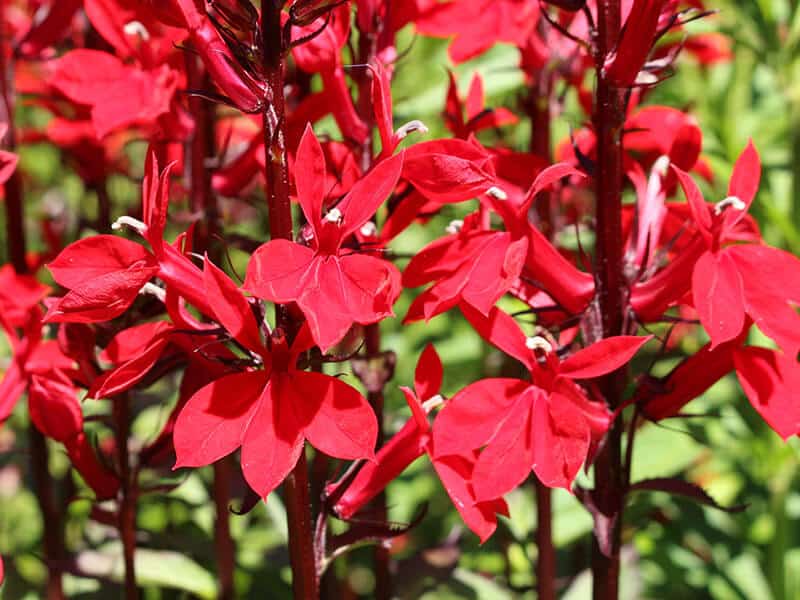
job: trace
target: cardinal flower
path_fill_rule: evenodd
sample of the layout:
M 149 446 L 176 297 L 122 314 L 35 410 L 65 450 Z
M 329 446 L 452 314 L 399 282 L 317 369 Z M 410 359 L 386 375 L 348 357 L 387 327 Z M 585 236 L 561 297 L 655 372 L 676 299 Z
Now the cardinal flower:
M 324 352 L 341 340 L 354 323 L 371 324 L 393 314 L 392 307 L 400 292 L 400 275 L 397 269 L 389 262 L 342 247 L 345 240 L 359 230 L 372 216 L 397 183 L 403 164 L 403 154 L 382 161 L 352 188 L 342 201 L 323 215 L 325 196 L 325 159 L 319 142 L 309 126 L 304 135 L 297 153 L 295 175 L 298 199 L 313 235 L 309 247 L 286 240 L 272 240 L 256 250 L 248 266 L 244 288 L 257 297 L 280 303 L 296 302 L 308 321 L 314 341 Z
M 761 168 L 758 153 L 750 142 L 735 164 L 726 198 L 714 206 L 707 204 L 693 180 L 685 173 L 673 166 L 685 193 L 704 244 L 704 250 L 694 264 L 691 281 L 692 298 L 701 322 L 711 338 L 712 347 L 737 337 L 746 325 L 749 315 L 762 332 L 773 339 L 788 356 L 795 356 L 800 348 L 800 317 L 792 306 L 800 303 L 800 260 L 784 251 L 761 244 L 729 244 L 738 240 L 737 227 L 745 217 L 758 189 Z
M 412 413 L 412 418 L 378 451 L 375 464 L 365 464 L 333 507 L 336 514 L 345 519 L 349 518 L 379 493 L 409 465 L 423 454 L 427 454 L 454 505 L 469 528 L 484 542 L 495 531 L 497 524 L 496 514 L 508 515 L 508 507 L 501 497 L 477 503 L 471 481 L 477 455 L 474 450 L 440 457 L 435 454 L 428 414 L 444 402 L 439 392 L 442 380 L 442 365 L 433 345 L 428 345 L 420 357 L 415 373 L 414 389 L 401 387 Z M 327 492 L 334 496 L 339 484 L 333 484 Z
M 468 386 L 454 396 L 436 419 L 433 432 L 437 457 L 482 448 L 473 473 L 473 483 L 477 502 L 500 497 L 520 484 L 533 470 L 545 486 L 569 488 L 591 449 L 592 443 L 602 437 L 611 420 L 604 406 L 590 400 L 574 380 L 592 379 L 614 371 L 627 363 L 649 337 L 623 336 L 601 340 L 561 361 L 550 343 L 542 337 L 527 338 L 512 317 L 496 308 L 492 310 L 488 318 L 463 303 L 461 309 L 470 322 L 484 338 L 521 362 L 531 371 L 532 382 L 508 378 L 484 379 Z
M 121 217 L 116 225 L 127 225 L 139 232 L 150 244 L 152 251 L 137 243 L 112 235 L 97 235 L 77 241 L 65 248 L 48 266 L 55 280 L 70 291 L 51 306 L 45 318 L 45 322 L 97 322 L 109 320 L 119 316 L 132 304 L 140 291 L 152 277 L 157 276 L 182 296 L 188 299 L 205 315 L 211 316 L 212 312 L 203 294 L 198 291 L 202 289 L 202 271 L 177 249 L 163 240 L 168 204 L 169 166 L 160 175 L 155 155 L 152 151 L 148 154 L 143 185 L 143 203 L 144 223 L 128 217 Z
M 314 344 L 305 324 L 291 346 L 279 329 L 270 335 L 268 347 L 261 342 L 259 329 L 248 302 L 232 281 L 218 268 L 206 260 L 204 274 L 204 289 L 213 308 L 215 318 L 243 346 L 259 357 L 265 367 L 224 376 L 203 387 L 192 396 L 179 414 L 173 433 L 177 460 L 175 467 L 208 465 L 242 447 L 241 461 L 244 477 L 256 493 L 264 498 L 280 484 L 296 464 L 306 439 L 318 450 L 340 459 L 373 459 L 377 432 L 377 420 L 365 398 L 354 388 L 336 378 L 324 374 L 297 370 L 298 356 Z

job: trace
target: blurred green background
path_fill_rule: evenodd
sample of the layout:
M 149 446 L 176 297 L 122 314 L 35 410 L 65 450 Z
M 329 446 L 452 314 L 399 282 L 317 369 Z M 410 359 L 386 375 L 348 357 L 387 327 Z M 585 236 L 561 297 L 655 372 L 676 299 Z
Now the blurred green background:
M 703 486 L 722 505 L 747 504 L 746 511 L 732 515 L 659 494 L 633 496 L 624 529 L 623 597 L 634 599 L 790 600 L 800 598 L 800 489 L 797 482 L 800 445 L 796 437 L 785 444 L 756 416 L 731 376 L 693 403 L 692 411 L 710 416 L 646 426 L 637 439 L 634 478 L 680 475 Z M 751 136 L 765 160 L 762 186 L 752 210 L 768 242 L 800 253 L 800 2 L 796 0 L 753 0 L 745 2 L 718 0 L 719 15 L 690 25 L 690 31 L 718 31 L 730 36 L 734 60 L 708 69 L 684 55 L 675 72 L 647 101 L 682 108 L 696 115 L 704 133 L 704 151 L 715 171 L 712 197 L 723 198 L 732 163 Z M 428 511 L 420 525 L 394 542 L 397 593 L 401 598 L 497 600 L 534 597 L 532 563 L 536 560 L 533 488 L 529 484 L 510 494 L 511 520 L 502 519 L 496 535 L 483 546 L 462 525 L 428 463 L 421 459 L 388 489 L 390 519 L 409 522 L 425 503 Z M 141 497 L 138 519 L 140 538 L 137 565 L 145 599 L 216 597 L 212 539 L 214 518 L 209 468 L 173 476 L 183 483 L 167 495 L 154 494 Z M 39 550 L 42 525 L 32 494 L 25 452 L 26 410 L 23 403 L 0 432 L 0 553 L 6 558 L 8 581 L 0 591 L 1 598 L 39 598 L 46 571 Z M 457 315 L 442 315 L 430 323 L 400 327 L 399 318 L 385 323 L 384 346 L 398 353 L 398 367 L 388 392 L 386 429 L 392 432 L 409 417 L 397 385 L 411 385 L 416 361 L 425 344 L 433 341 L 445 364 L 444 395 L 450 395 L 472 380 L 497 372 L 502 358 L 487 348 Z M 237 589 L 241 598 L 290 598 L 285 513 L 279 496 L 275 494 L 247 515 L 230 517 L 237 546 Z M 446 41 L 413 38 L 407 31 L 399 46 L 410 50 L 398 65 L 394 89 L 396 121 L 422 119 L 435 135 L 444 134 L 440 115 L 447 83 Z M 63 167 L 58 150 L 44 145 L 22 148 L 22 167 L 29 176 L 28 211 L 32 222 L 52 205 L 65 206 L 69 214 L 91 215 L 94 203 L 78 178 Z M 562 597 L 577 600 L 591 597 L 588 567 L 591 520 L 569 493 L 556 491 L 554 528 Z M 79 498 L 68 507 L 67 544 L 81 565 L 118 581 L 121 577 L 120 551 L 106 527 L 89 521 L 90 502 Z M 456 69 L 463 92 L 475 71 L 483 74 L 489 105 L 518 109 L 522 83 L 515 49 L 501 46 Z M 369 598 L 374 585 L 369 548 L 360 548 L 333 564 L 336 572 L 357 596 Z M 143 394 L 134 432 L 140 441 L 150 439 L 167 413 L 157 398 L 174 394 L 174 381 Z M 394 245 L 397 252 L 414 253 L 467 209 L 449 206 L 430 225 L 411 227 Z M 76 598 L 116 597 L 113 585 L 69 575 L 65 587 Z M 554 126 L 556 140 L 584 123 L 573 97 Z M 110 189 L 118 214 L 139 192 L 130 180 L 114 179 Z M 527 148 L 529 127 L 524 120 L 504 135 L 517 149 Z M 64 475 L 68 464 L 58 445 L 53 445 L 52 470 Z M 108 411 L 108 403 L 87 402 L 87 413 Z M 411 298 L 406 293 L 396 307 L 398 316 L 404 315 Z M 35 124 L 40 115 L 26 112 L 25 117 Z M 690 337 L 687 349 L 700 343 Z

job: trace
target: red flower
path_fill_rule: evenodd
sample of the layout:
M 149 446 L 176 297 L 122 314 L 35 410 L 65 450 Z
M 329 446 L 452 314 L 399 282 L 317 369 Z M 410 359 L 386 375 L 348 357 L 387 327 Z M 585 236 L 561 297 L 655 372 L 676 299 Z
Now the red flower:
M 175 467 L 208 465 L 242 447 L 241 463 L 245 479 L 261 497 L 265 497 L 280 484 L 296 463 L 306 439 L 316 448 L 331 456 L 342 459 L 373 458 L 377 432 L 377 421 L 365 398 L 354 388 L 331 376 L 298 370 L 296 365 L 299 355 L 314 344 L 305 325 L 291 347 L 280 331 L 273 332 L 267 348 L 260 340 L 259 329 L 247 300 L 233 283 L 222 271 L 206 260 L 204 274 L 204 288 L 213 308 L 216 319 L 244 346 L 260 357 L 265 369 L 241 372 L 220 378 L 203 387 L 192 396 L 179 414 L 173 433 L 177 460 Z
M 403 163 L 402 154 L 384 160 L 358 182 L 344 198 L 323 216 L 323 205 L 325 198 L 325 161 L 320 144 L 309 126 L 304 135 L 297 153 L 295 175 L 298 198 L 313 235 L 310 248 L 287 240 L 273 240 L 256 249 L 248 266 L 244 288 L 258 297 L 280 303 L 296 302 L 308 321 L 315 342 L 324 352 L 340 341 L 354 323 L 371 324 L 393 314 L 392 307 L 400 291 L 400 274 L 392 264 L 380 259 L 342 248 L 344 241 L 359 230 L 372 216 L 397 183 Z
M 409 465 L 425 452 L 428 456 L 453 503 L 467 525 L 484 542 L 495 531 L 497 524 L 496 514 L 508 515 L 508 509 L 504 500 L 500 498 L 477 502 L 471 482 L 477 452 L 472 451 L 440 457 L 436 454 L 427 415 L 444 401 L 438 393 L 442 380 L 442 365 L 433 345 L 428 345 L 421 355 L 415 373 L 414 389 L 401 387 L 412 413 L 412 419 L 378 451 L 375 463 L 364 465 L 333 508 L 336 514 L 345 519 L 349 518 L 379 493 Z M 331 485 L 328 490 L 329 494 L 335 493 L 336 485 Z
M 437 457 L 482 448 L 472 477 L 477 501 L 500 497 L 520 484 L 533 470 L 545 485 L 568 489 L 589 454 L 592 442 L 600 439 L 609 425 L 610 417 L 604 406 L 591 401 L 574 380 L 592 379 L 613 371 L 628 363 L 649 337 L 622 336 L 601 340 L 561 361 L 550 344 L 542 338 L 526 338 L 512 317 L 495 307 L 487 318 L 464 304 L 461 309 L 470 322 L 484 338 L 521 362 L 530 370 L 533 383 L 514 379 L 486 379 L 467 386 L 453 398 L 438 416 L 434 425 L 434 439 Z

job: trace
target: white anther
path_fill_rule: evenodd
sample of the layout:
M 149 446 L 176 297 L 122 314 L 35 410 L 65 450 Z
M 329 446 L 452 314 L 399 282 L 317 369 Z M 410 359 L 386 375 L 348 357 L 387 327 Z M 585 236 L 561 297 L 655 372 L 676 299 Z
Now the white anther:
M 338 208 L 334 207 L 329 211 L 327 213 L 323 219 L 323 221 L 329 222 L 337 224 L 341 223 L 343 217 L 342 213 Z
M 138 232 L 139 234 L 144 235 L 148 229 L 147 225 L 139 220 L 129 216 L 123 215 L 118 218 L 110 227 L 114 230 L 119 230 L 126 226 Z
M 439 393 L 426 400 L 422 403 L 422 407 L 426 414 L 431 412 L 434 409 L 443 404 L 445 400 Z
M 719 215 L 727 209 L 732 208 L 738 211 L 744 211 L 748 206 L 739 198 L 735 196 L 729 196 L 716 204 L 714 210 L 715 214 Z
M 147 282 L 139 291 L 139 294 L 146 295 L 152 295 L 164 304 L 166 301 L 166 294 L 165 290 L 151 282 Z
M 374 237 L 377 233 L 377 227 L 373 221 L 367 221 L 360 229 L 361 234 L 366 237 Z
M 460 232 L 464 224 L 463 220 L 458 219 L 450 222 L 445 229 L 446 232 L 450 234 L 456 234 Z
M 426 125 L 422 121 L 418 120 L 413 120 L 399 127 L 395 132 L 395 136 L 400 140 L 404 139 L 409 134 L 413 132 L 427 133 L 429 131 Z
M 536 351 L 541 351 L 545 353 L 551 353 L 553 350 L 552 345 L 544 337 L 538 336 L 534 336 L 526 339 L 526 347 L 531 350 Z
M 508 196 L 506 192 L 500 188 L 496 186 L 491 186 L 486 192 L 486 194 L 498 200 L 507 200 Z
M 653 163 L 652 171 L 663 177 L 667 175 L 670 164 L 670 158 L 666 155 L 662 155 Z
M 150 35 L 148 31 L 144 25 L 139 21 L 134 20 L 129 22 L 124 25 L 123 30 L 126 35 L 138 35 L 143 41 L 147 41 L 150 39 Z
M 647 71 L 641 71 L 637 76 L 635 83 L 637 85 L 652 85 L 656 84 L 660 81 L 657 76 Z

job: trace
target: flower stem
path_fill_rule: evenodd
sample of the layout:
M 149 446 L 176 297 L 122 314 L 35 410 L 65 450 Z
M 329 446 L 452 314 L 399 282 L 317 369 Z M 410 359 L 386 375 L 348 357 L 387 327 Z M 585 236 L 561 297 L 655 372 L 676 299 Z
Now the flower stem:
M 261 21 L 264 71 L 268 90 L 268 99 L 263 114 L 263 125 L 265 149 L 265 177 L 271 239 L 293 239 L 292 213 L 290 200 L 285 125 L 284 73 L 286 49 L 283 44 L 281 21 L 282 0 L 263 0 L 261 11 Z M 313 600 L 319 597 L 319 584 L 315 552 L 308 471 L 305 453 L 301 452 L 297 464 L 284 482 L 284 490 L 289 533 L 289 548 L 293 585 L 293 592 L 295 600 Z M 286 306 L 276 304 L 276 325 L 284 329 L 289 337 L 293 336 L 296 326 Z
M 128 446 L 131 416 L 128 395 L 122 394 L 113 401 L 113 415 L 115 427 L 117 454 L 121 485 L 118 512 L 118 528 L 122 542 L 125 570 L 125 600 L 136 600 L 139 596 L 136 580 L 135 566 L 136 530 L 136 514 L 137 492 L 135 478 L 135 472 L 131 468 Z
M 597 137 L 596 192 L 596 232 L 597 236 L 595 266 L 596 297 L 602 338 L 623 334 L 624 325 L 625 289 L 622 259 L 622 207 L 623 159 L 622 136 L 625 102 L 624 90 L 617 88 L 604 78 L 602 68 L 606 56 L 615 46 L 621 28 L 621 11 L 620 0 L 601 0 L 597 3 L 598 17 L 595 60 L 597 73 L 597 82 L 593 120 Z M 608 431 L 605 446 L 596 459 L 593 501 L 602 517 L 596 516 L 592 558 L 593 596 L 596 600 L 615 600 L 618 596 L 620 537 L 624 503 L 624 473 L 621 448 L 622 426 L 618 419 Z M 624 372 L 615 372 L 604 378 L 600 385 L 609 409 L 613 410 L 619 405 L 624 384 Z M 603 549 L 599 540 L 606 534 L 610 542 Z M 600 532 L 604 527 L 611 528 L 608 532 Z

